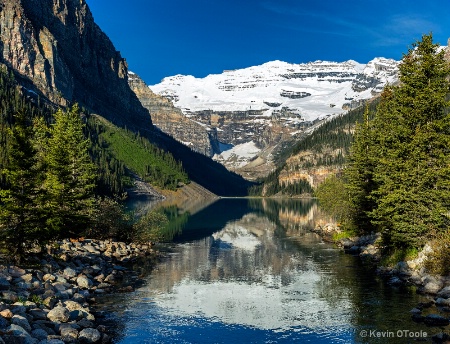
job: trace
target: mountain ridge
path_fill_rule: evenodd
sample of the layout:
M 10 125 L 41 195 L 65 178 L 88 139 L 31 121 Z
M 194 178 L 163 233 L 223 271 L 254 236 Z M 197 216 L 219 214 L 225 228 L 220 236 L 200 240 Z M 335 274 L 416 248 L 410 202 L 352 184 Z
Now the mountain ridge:
M 273 159 L 284 146 L 291 144 L 324 120 L 360 106 L 365 102 L 380 93 L 386 83 L 396 83 L 398 61 L 382 58 L 375 58 L 364 65 L 352 60 L 342 62 L 322 61 L 294 64 L 277 60 L 246 68 L 234 70 L 227 70 L 220 74 L 212 74 L 202 78 L 191 76 L 178 75 L 165 78 L 158 84 L 148 86 L 152 91 L 172 102 L 175 107 L 184 114 L 185 118 L 203 126 L 202 130 L 208 134 L 213 150 L 211 156 L 231 170 L 251 179 L 267 175 L 274 167 Z M 173 137 L 182 142 L 186 142 L 174 132 Z M 190 148 L 195 149 L 196 141 L 189 141 Z
M 114 124 L 141 134 L 162 149 L 170 151 L 176 159 L 182 162 L 191 179 L 215 193 L 221 195 L 244 195 L 249 185 L 245 180 L 227 171 L 224 167 L 213 161 L 192 151 L 155 128 L 148 110 L 144 108 L 136 95 L 128 84 L 128 64 L 107 36 L 96 23 L 85 0 L 0 0 L 0 63 L 15 73 L 16 78 L 32 98 L 36 97 L 53 103 L 55 108 L 69 106 L 75 102 L 90 112 L 102 116 Z

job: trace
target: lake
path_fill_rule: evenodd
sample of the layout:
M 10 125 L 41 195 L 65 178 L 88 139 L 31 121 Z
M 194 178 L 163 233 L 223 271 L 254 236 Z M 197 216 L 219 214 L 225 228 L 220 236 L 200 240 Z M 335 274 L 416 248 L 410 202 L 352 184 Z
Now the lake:
M 414 287 L 393 287 L 378 277 L 373 267 L 327 243 L 310 231 L 316 224 L 331 221 L 321 212 L 315 200 L 221 199 L 193 214 L 170 208 L 173 242 L 168 245 L 167 256 L 146 276 L 144 285 L 132 293 L 106 297 L 101 300 L 109 318 L 116 320 L 117 332 L 115 343 L 125 344 L 138 343 L 406 343 L 424 340 L 431 342 L 431 335 L 440 331 L 412 321 L 409 311 L 426 298 L 415 293 Z

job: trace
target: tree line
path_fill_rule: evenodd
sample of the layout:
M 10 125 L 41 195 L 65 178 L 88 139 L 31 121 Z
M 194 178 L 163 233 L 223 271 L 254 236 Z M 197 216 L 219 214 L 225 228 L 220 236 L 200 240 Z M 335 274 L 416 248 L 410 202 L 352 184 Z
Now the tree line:
M 379 232 L 386 247 L 398 249 L 413 248 L 421 248 L 426 242 L 446 235 L 450 224 L 450 114 L 449 116 L 450 66 L 445 57 L 445 51 L 437 44 L 433 43 L 433 36 L 424 34 L 421 41 L 415 42 L 403 58 L 399 68 L 399 84 L 386 86 L 375 111 L 366 110 L 362 121 L 358 123 L 343 177 L 340 181 L 335 178 L 325 183 L 317 190 L 319 196 L 327 202 L 345 204 L 340 215 L 347 227 L 352 228 L 361 234 Z M 329 200 L 334 197 L 334 202 Z
M 107 122 L 101 122 L 80 109 L 76 104 L 67 109 L 57 109 L 51 104 L 41 100 L 37 95 L 19 86 L 12 73 L 3 68 L 0 72 L 0 238 L 1 246 L 9 251 L 11 255 L 20 258 L 32 247 L 41 246 L 58 237 L 74 237 L 88 234 L 96 236 L 119 236 L 123 239 L 138 240 L 149 235 L 150 226 L 157 227 L 163 216 L 151 215 L 137 226 L 132 227 L 131 220 L 118 201 L 119 195 L 132 185 L 132 172 L 163 189 L 174 189 L 181 183 L 189 183 L 188 178 L 181 165 L 171 155 L 125 129 L 109 126 Z M 131 157 L 145 167 L 140 170 L 116 151 L 130 147 L 137 152 Z M 122 136 L 122 140 L 111 142 L 104 138 L 108 135 Z M 108 219 L 113 214 L 112 220 Z

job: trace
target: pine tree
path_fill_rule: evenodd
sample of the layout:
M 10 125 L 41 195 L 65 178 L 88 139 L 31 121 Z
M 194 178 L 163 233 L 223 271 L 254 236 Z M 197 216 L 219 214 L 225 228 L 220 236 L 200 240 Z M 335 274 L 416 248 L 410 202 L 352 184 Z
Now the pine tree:
M 67 113 L 60 110 L 54 115 L 55 123 L 51 126 L 46 157 L 47 172 L 44 187 L 47 193 L 46 210 L 48 214 L 47 224 L 51 232 L 55 235 L 77 235 L 85 228 L 89 221 L 89 216 L 94 204 L 93 192 L 95 185 L 95 168 L 88 153 L 89 142 L 83 135 L 83 123 L 80 117 L 78 106 L 74 105 Z
M 33 145 L 33 133 L 30 121 L 24 112 L 19 112 L 15 117 L 15 122 L 13 127 L 10 131 L 9 140 L 9 145 L 6 153 L 7 161 L 6 167 L 0 173 L 5 176 L 6 186 L 0 190 L 0 236 L 6 247 L 12 255 L 19 260 L 24 254 L 26 250 L 36 243 L 41 242 L 45 236 L 42 230 L 41 215 L 41 209 L 39 205 L 39 185 L 40 171 L 37 167 L 37 153 Z
M 376 158 L 373 146 L 374 134 L 372 130 L 372 124 L 370 120 L 369 108 L 366 107 L 363 122 L 356 125 L 353 146 L 352 144 L 345 175 L 347 182 L 345 186 L 348 192 L 351 208 L 349 212 L 351 220 L 348 226 L 354 226 L 362 233 L 369 233 L 373 231 L 374 227 L 371 222 L 370 214 L 374 209 L 376 204 L 371 196 L 372 192 L 376 189 L 376 183 L 374 179 L 374 173 Z
M 378 187 L 372 194 L 377 203 L 372 215 L 387 244 L 398 247 L 412 246 L 419 247 L 428 239 L 445 230 L 450 223 L 447 213 L 450 208 L 450 171 L 448 164 L 450 157 L 450 118 L 447 110 L 450 105 L 446 97 L 450 90 L 450 84 L 448 78 L 450 74 L 450 67 L 444 56 L 444 51 L 439 51 L 439 45 L 433 43 L 431 34 L 422 36 L 422 41 L 416 42 L 405 56 L 399 67 L 400 75 L 400 86 L 386 88 L 384 99 L 378 109 L 374 122 L 374 131 L 377 135 L 373 142 L 378 156 L 374 173 Z

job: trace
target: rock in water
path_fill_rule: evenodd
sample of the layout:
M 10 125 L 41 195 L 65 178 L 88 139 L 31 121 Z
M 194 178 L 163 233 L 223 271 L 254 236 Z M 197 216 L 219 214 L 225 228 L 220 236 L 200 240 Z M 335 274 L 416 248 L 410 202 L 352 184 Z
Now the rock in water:
M 83 343 L 95 343 L 101 339 L 101 335 L 99 331 L 95 329 L 91 328 L 85 328 L 87 329 L 83 329 L 79 334 L 79 340 Z

